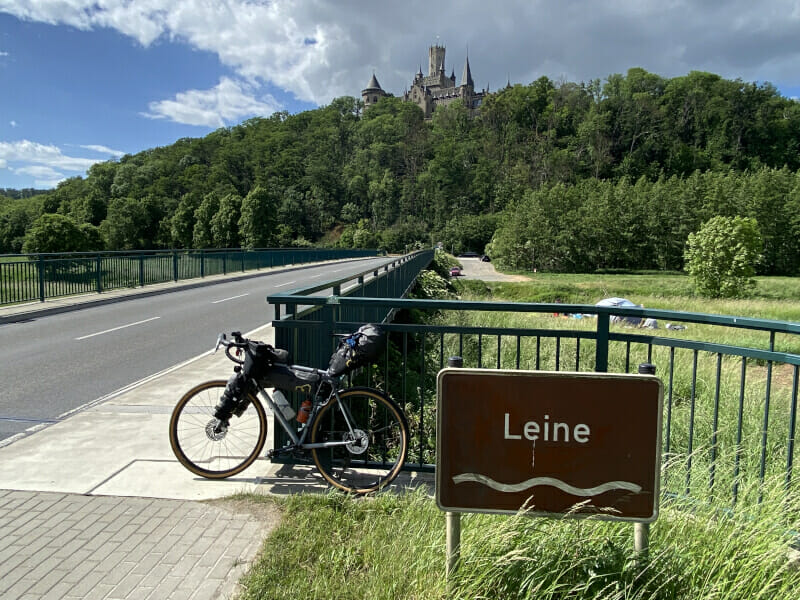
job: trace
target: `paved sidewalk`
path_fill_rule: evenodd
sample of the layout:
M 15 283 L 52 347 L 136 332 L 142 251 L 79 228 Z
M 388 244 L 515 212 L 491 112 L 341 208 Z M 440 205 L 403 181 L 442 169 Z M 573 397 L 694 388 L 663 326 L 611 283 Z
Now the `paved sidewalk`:
M 250 515 L 203 503 L 141 498 L 100 497 L 53 493 L 0 491 L 0 597 L 9 600 L 18 598 L 69 599 L 187 599 L 200 600 L 232 597 L 238 580 L 272 524 Z

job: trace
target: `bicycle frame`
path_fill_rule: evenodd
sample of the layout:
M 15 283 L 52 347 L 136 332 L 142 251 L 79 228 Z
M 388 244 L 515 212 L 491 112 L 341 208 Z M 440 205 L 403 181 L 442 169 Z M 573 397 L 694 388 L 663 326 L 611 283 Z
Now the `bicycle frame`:
M 306 443 L 305 439 L 320 408 L 335 397 L 351 435 L 355 435 L 352 423 L 352 419 L 345 406 L 341 403 L 337 388 L 333 379 L 328 378 L 332 390 L 328 395 L 326 402 L 313 402 L 312 411 L 307 422 L 303 424 L 300 434 L 295 431 L 295 427 L 287 420 L 273 400 L 271 395 L 260 383 L 256 382 L 256 386 L 259 392 L 260 398 L 265 401 L 280 425 L 290 438 L 294 448 L 305 449 L 326 448 L 338 446 L 346 446 L 353 441 L 335 441 L 315 443 Z M 291 365 L 292 369 L 308 372 L 320 373 L 319 370 L 298 365 Z

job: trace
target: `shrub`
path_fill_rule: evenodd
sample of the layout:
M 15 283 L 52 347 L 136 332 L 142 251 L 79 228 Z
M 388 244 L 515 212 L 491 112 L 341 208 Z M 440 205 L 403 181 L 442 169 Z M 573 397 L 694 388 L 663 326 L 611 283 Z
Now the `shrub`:
M 22 249 L 26 253 L 41 253 L 78 252 L 87 250 L 89 245 L 100 243 L 101 238 L 96 232 L 81 228 L 78 223 L 68 216 L 47 213 L 40 216 L 26 233 Z
M 685 252 L 686 268 L 694 284 L 696 291 L 701 295 L 714 298 L 738 298 L 746 296 L 755 286 L 755 267 L 759 260 L 762 246 L 762 240 L 756 220 L 751 218 L 717 216 L 706 222 L 697 233 L 689 234 Z

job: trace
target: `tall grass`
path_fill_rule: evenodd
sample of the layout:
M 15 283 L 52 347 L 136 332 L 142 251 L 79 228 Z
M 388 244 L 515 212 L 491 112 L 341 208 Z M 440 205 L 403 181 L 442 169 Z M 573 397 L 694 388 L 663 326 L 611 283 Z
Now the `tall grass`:
M 449 583 L 445 581 L 445 518 L 423 489 L 402 495 L 386 494 L 360 500 L 338 494 L 293 496 L 280 501 L 261 497 L 259 501 L 278 502 L 285 514 L 281 524 L 266 542 L 263 554 L 244 582 L 243 598 L 420 599 L 450 598 L 623 599 L 749 600 L 756 598 L 796 600 L 800 582 L 800 570 L 788 561 L 790 530 L 799 528 L 800 500 L 796 495 L 780 501 L 766 501 L 756 511 L 721 512 L 701 500 L 690 504 L 663 502 L 660 517 L 652 526 L 648 561 L 638 560 L 633 551 L 632 525 L 585 519 L 532 519 L 523 513 L 513 516 L 469 514 L 462 517 L 461 564 Z

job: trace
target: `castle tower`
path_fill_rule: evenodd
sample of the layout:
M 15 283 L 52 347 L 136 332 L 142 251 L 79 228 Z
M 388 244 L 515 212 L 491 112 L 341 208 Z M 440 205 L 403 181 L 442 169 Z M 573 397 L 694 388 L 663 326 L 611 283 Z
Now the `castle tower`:
M 438 75 L 440 71 L 444 72 L 445 56 L 445 47 L 437 45 L 429 47 L 429 72 L 428 76 L 431 77 Z
M 372 77 L 366 88 L 362 90 L 361 94 L 365 110 L 374 104 L 378 102 L 379 99 L 387 95 L 381 87 L 374 73 L 373 73 Z

